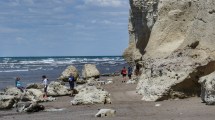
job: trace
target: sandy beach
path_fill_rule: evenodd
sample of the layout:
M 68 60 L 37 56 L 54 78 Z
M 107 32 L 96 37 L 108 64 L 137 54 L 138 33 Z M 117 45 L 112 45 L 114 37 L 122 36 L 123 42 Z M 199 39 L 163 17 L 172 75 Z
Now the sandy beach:
M 172 100 L 168 100 L 157 102 L 146 102 L 141 100 L 142 96 L 135 93 L 136 84 L 129 84 L 121 83 L 121 76 L 113 77 L 114 84 L 104 85 L 102 86 L 111 94 L 112 104 L 106 104 L 84 105 L 75 105 L 77 106 L 72 105 L 70 101 L 74 98 L 67 96 L 61 97 L 57 97 L 57 100 L 53 102 L 48 102 L 40 103 L 45 106 L 46 110 L 53 109 L 53 108 L 58 111 L 43 111 L 29 114 L 25 113 L 18 113 L 14 110 L 16 109 L 4 111 L 0 111 L 0 120 L 44 120 L 48 119 L 55 120 L 83 120 L 102 119 L 107 120 L 105 119 L 124 120 L 195 120 L 214 120 L 215 116 L 214 111 L 215 111 L 215 107 L 211 106 L 208 106 L 201 102 L 201 99 L 196 97 L 186 99 Z M 103 108 L 110 108 L 116 110 L 116 116 L 112 117 L 96 118 L 95 115 L 98 111 L 98 110 Z M 109 79 L 107 77 L 100 79 Z

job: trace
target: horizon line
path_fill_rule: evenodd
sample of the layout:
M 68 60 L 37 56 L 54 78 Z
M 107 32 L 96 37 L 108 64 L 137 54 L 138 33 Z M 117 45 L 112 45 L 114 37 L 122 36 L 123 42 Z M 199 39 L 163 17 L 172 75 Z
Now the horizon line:
M 53 56 L 47 56 L 41 55 L 43 56 L 0 56 L 0 58 L 8 57 L 12 57 L 10 58 L 15 57 L 122 57 L 122 55 L 91 55 L 83 56 L 85 55 L 75 56 L 77 55 L 73 56 L 68 56 L 70 55 L 66 56 L 57 56 L 59 55 Z

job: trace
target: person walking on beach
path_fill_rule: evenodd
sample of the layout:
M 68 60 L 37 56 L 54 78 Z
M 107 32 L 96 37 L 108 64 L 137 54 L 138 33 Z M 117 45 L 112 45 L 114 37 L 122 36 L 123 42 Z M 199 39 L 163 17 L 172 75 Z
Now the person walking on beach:
M 126 79 L 127 71 L 125 67 L 123 67 L 123 70 L 122 68 L 121 73 L 123 78 L 122 83 L 126 81 Z
M 132 72 L 132 67 L 130 65 L 128 68 L 128 76 L 130 80 L 131 78 L 132 74 L 133 70 Z
M 68 79 L 70 87 L 71 92 L 71 96 L 73 96 L 75 83 L 75 79 L 72 73 L 70 73 L 70 75 Z
M 48 80 L 46 76 L 44 75 L 42 76 L 44 88 L 44 96 L 42 97 L 47 98 L 47 92 L 48 84 Z
M 20 77 L 17 77 L 15 81 L 15 85 L 17 88 L 21 90 L 21 92 L 24 92 L 24 88 L 25 89 L 22 85 L 21 80 L 20 82 Z

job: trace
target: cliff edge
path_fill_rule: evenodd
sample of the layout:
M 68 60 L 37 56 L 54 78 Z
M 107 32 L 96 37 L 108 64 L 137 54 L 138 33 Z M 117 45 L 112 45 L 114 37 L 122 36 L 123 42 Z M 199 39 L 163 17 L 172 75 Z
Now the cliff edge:
M 199 78 L 207 75 L 215 71 L 215 5 L 215 0 L 130 0 L 131 10 L 130 8 L 129 27 L 129 36 L 130 40 L 128 49 L 125 50 L 124 57 L 129 63 L 142 65 L 141 71 L 142 71 L 137 88 L 137 93 L 144 95 L 143 100 L 150 101 L 154 101 L 172 98 L 184 98 L 192 96 L 199 96 L 201 91 L 201 86 L 198 82 Z

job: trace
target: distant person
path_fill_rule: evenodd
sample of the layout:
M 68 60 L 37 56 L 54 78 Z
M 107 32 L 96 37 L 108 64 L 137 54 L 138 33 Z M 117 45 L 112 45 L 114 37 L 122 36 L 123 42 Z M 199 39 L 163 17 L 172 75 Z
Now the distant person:
M 68 79 L 70 87 L 71 92 L 71 96 L 73 96 L 74 89 L 75 83 L 75 79 L 72 73 L 71 73 Z
M 131 79 L 132 73 L 133 71 L 131 66 L 129 66 L 128 69 L 128 75 L 129 79 Z
M 122 68 L 121 73 L 123 78 L 122 83 L 126 81 L 126 79 L 127 71 L 125 67 L 123 67 L 123 70 Z
M 140 65 L 138 64 L 136 64 L 136 67 L 135 72 L 136 76 L 139 76 L 140 74 Z
M 25 89 L 22 85 L 21 80 L 20 82 L 20 77 L 17 77 L 15 82 L 15 86 L 19 89 L 22 91 L 20 92 L 24 92 L 24 88 Z
M 47 98 L 47 92 L 48 84 L 48 80 L 46 76 L 44 75 L 42 76 L 44 88 L 44 96 L 42 97 Z

